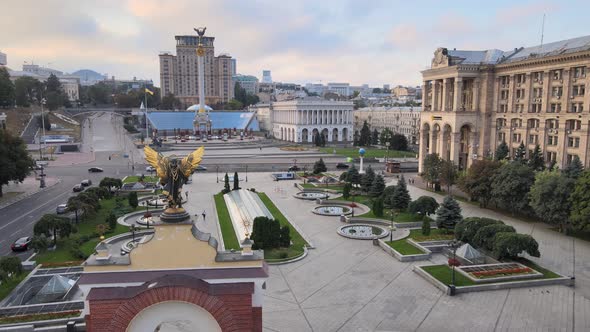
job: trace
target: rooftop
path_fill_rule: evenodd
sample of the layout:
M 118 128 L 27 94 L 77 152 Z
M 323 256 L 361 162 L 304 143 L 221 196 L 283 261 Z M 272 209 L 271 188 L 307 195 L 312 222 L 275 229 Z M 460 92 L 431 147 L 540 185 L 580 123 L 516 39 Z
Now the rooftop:
M 212 129 L 234 128 L 241 130 L 251 129 L 254 131 L 259 131 L 259 124 L 254 112 L 240 112 L 212 111 L 207 113 L 212 123 Z M 155 128 L 159 130 L 189 129 L 193 129 L 194 112 L 184 111 L 182 112 L 154 112 L 148 113 L 148 118 Z

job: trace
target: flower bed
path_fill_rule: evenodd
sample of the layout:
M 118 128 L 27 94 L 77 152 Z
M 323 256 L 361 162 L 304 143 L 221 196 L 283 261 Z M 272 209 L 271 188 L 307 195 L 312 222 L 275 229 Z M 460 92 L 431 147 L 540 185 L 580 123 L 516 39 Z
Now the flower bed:
M 483 271 L 479 271 L 473 272 L 471 274 L 476 277 L 481 278 L 492 277 L 503 276 L 507 276 L 517 274 L 528 274 L 533 272 L 534 271 L 530 268 L 526 267 L 524 268 L 499 269 L 495 270 Z
M 465 266 L 458 267 L 457 270 L 469 278 L 477 282 L 486 282 L 501 281 L 536 278 L 543 277 L 543 274 L 537 271 L 532 268 L 519 263 L 500 263 L 498 264 L 489 264 Z

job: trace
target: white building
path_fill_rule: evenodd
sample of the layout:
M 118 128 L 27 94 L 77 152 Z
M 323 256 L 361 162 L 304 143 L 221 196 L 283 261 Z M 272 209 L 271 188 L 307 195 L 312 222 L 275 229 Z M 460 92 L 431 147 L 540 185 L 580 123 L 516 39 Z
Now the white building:
M 269 70 L 263 70 L 262 84 L 263 83 L 272 83 L 271 71 Z
M 354 130 L 359 132 L 366 120 L 372 132 L 375 128 L 379 133 L 386 128 L 390 129 L 392 132 L 405 135 L 409 144 L 417 144 L 419 135 L 421 107 L 366 107 L 354 111 Z
M 5 66 L 7 65 L 7 55 L 4 53 L 0 52 L 0 65 Z
M 319 83 L 306 83 L 305 87 L 308 92 L 310 93 L 314 93 L 321 96 L 324 93 L 326 88 L 323 84 Z
M 63 72 L 58 70 L 53 69 L 44 67 L 40 67 L 39 65 L 31 64 L 23 64 L 22 69 L 24 72 L 33 73 L 42 76 L 49 76 L 52 74 L 59 76 L 63 75 Z
M 32 77 L 42 82 L 46 82 L 50 75 L 60 71 L 55 70 L 47 68 L 39 67 L 36 65 L 32 66 L 36 66 L 40 69 L 35 71 L 34 67 L 27 67 L 28 70 L 19 71 L 9 70 L 10 79 L 14 82 L 19 78 L 25 76 Z M 72 102 L 79 100 L 79 92 L 80 78 L 76 76 L 67 75 L 59 74 L 61 75 L 56 75 L 60 82 L 64 91 L 68 97 L 68 99 Z M 24 70 L 27 65 L 23 65 Z
M 330 92 L 336 93 L 342 96 L 348 96 L 352 95 L 349 83 L 328 83 L 327 86 L 327 91 Z
M 353 140 L 353 103 L 348 101 L 333 101 L 327 100 L 317 97 L 309 97 L 293 100 L 273 103 L 270 111 L 274 137 L 286 141 L 301 143 L 312 143 L 315 135 L 323 135 L 327 142 L 349 142 Z
M 256 112 L 256 117 L 258 121 L 261 132 L 272 132 L 273 130 L 271 118 L 271 103 L 257 103 L 259 104 L 249 106 L 247 111 Z

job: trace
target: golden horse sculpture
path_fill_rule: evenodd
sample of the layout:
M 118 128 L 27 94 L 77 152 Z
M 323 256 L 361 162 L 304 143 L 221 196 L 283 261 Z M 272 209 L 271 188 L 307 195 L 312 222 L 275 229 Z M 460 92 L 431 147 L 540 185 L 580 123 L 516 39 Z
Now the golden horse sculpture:
M 156 169 L 158 178 L 160 176 L 160 182 L 164 187 L 164 194 L 167 195 L 168 203 L 168 207 L 163 214 L 187 214 L 182 205 L 182 187 L 184 184 L 201 161 L 204 153 L 204 147 L 201 147 L 189 154 L 183 159 L 179 159 L 174 156 L 166 157 L 148 146 L 144 147 L 145 159 L 150 165 Z

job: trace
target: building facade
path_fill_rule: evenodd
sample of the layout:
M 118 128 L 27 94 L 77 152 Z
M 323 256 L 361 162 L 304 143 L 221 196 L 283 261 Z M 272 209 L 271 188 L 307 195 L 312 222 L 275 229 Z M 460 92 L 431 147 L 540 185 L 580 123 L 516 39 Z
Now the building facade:
M 4 53 L 0 52 L 0 66 L 6 66 L 7 64 L 7 55 Z
M 247 94 L 255 95 L 258 91 L 258 78 L 254 76 L 250 75 L 243 75 L 240 74 L 233 76 L 234 85 L 236 82 L 239 83 L 242 88 L 244 88 Z
M 407 139 L 409 144 L 417 144 L 419 137 L 421 107 L 366 107 L 354 111 L 354 130 L 359 132 L 366 120 L 371 130 L 375 129 L 379 132 L 387 128 L 397 134 L 403 134 Z
M 79 93 L 80 77 L 69 75 L 65 75 L 60 71 L 48 68 L 40 67 L 36 65 L 23 65 L 23 71 L 17 71 L 9 70 L 10 79 L 14 82 L 19 78 L 25 76 L 34 78 L 44 83 L 49 77 L 52 74 L 56 75 L 59 80 L 66 95 L 67 95 L 70 102 L 75 102 L 79 100 Z
M 333 101 L 327 100 L 317 97 L 311 97 L 273 103 L 270 113 L 273 129 L 273 134 L 275 138 L 287 141 L 299 143 L 312 143 L 315 136 L 319 135 L 323 135 L 326 142 L 351 142 L 353 139 L 353 103 L 346 101 Z
M 262 82 L 265 83 L 273 83 L 272 77 L 271 75 L 271 71 L 269 70 L 263 70 Z
M 198 73 L 197 56 L 196 52 L 198 44 L 198 36 L 175 36 L 176 42 L 176 55 L 166 52 L 161 53 L 159 56 L 160 62 L 161 96 L 165 96 L 170 93 L 174 94 L 184 105 L 192 105 L 198 103 Z M 205 51 L 205 67 L 204 71 L 206 104 L 211 104 L 225 103 L 233 98 L 234 87 L 232 83 L 232 71 L 234 67 L 231 56 L 224 54 L 215 56 L 214 51 L 214 37 L 203 37 L 202 41 Z
M 483 51 L 462 51 L 440 48 L 435 51 L 431 67 L 423 72 L 423 111 L 421 117 L 420 146 L 420 171 L 422 171 L 424 157 L 431 153 L 438 153 L 442 158 L 453 161 L 462 169 L 469 167 L 474 160 L 492 156 L 502 140 L 508 144 L 512 156 L 521 143 L 525 145 L 528 157 L 538 143 L 543 153 L 545 162 L 555 162 L 558 167 L 563 168 L 577 155 L 586 167 L 590 165 L 589 122 L 590 95 L 585 92 L 588 83 L 587 74 L 590 63 L 590 36 L 586 36 L 532 47 L 503 51 L 495 49 Z

